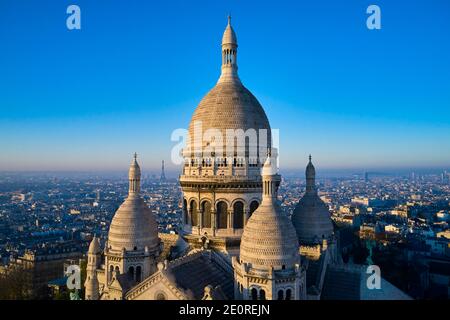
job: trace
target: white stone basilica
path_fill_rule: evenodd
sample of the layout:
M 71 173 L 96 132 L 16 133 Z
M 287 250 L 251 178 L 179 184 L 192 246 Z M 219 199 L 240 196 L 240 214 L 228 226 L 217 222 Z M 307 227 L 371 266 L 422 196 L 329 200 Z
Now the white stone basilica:
M 156 219 L 140 195 L 141 172 L 135 155 L 129 170 L 129 195 L 114 215 L 103 250 L 98 238 L 94 237 L 89 247 L 85 291 L 85 298 L 91 300 L 198 300 L 203 299 L 232 300 L 373 299 L 403 299 L 408 297 L 384 279 L 380 290 L 369 290 L 366 284 L 367 276 L 365 266 L 344 265 L 340 258 L 337 238 L 327 206 L 318 196 L 315 184 L 315 170 L 310 157 L 306 172 L 307 185 L 305 194 L 296 207 L 291 219 L 280 210 L 277 197 L 280 180 L 276 166 L 277 150 L 271 146 L 270 124 L 261 105 L 248 89 L 243 86 L 237 74 L 237 38 L 229 20 L 222 39 L 222 72 L 217 84 L 201 101 L 194 113 L 189 128 L 191 139 L 182 154 L 185 160 L 180 182 L 183 192 L 183 227 L 179 234 L 158 234 Z M 250 140 L 244 144 L 243 151 L 237 147 L 231 152 L 209 152 L 213 146 L 201 138 L 211 129 L 221 132 L 225 138 L 228 129 L 267 133 L 264 141 L 260 135 L 256 143 Z

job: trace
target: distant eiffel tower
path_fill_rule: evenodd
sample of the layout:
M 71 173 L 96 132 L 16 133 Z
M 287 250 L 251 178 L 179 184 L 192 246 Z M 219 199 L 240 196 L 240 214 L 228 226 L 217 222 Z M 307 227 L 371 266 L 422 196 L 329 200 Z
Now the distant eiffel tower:
M 165 182 L 166 180 L 165 173 L 164 164 L 164 160 L 162 160 L 162 169 L 160 179 L 161 182 Z

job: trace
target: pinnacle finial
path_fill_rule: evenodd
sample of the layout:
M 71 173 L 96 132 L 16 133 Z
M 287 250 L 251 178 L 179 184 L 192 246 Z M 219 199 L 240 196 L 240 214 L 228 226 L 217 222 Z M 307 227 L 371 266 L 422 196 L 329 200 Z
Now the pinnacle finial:
M 271 149 L 269 148 L 267 148 L 267 157 L 271 157 Z
M 310 153 L 309 158 L 310 163 L 312 158 L 312 157 Z
M 135 161 L 136 159 L 137 161 L 137 153 L 135 152 L 133 156 Z
M 231 25 L 231 12 L 228 16 L 228 25 Z

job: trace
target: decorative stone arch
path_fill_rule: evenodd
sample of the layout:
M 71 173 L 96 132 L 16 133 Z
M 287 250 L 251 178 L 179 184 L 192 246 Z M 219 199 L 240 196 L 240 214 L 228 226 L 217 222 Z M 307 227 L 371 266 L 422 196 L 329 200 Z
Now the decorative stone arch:
M 224 198 L 218 198 L 217 200 L 216 198 L 215 205 L 217 208 L 217 204 L 220 202 L 225 202 L 228 208 L 229 206 L 230 208 L 230 201 L 228 199 Z
M 201 200 L 201 204 L 200 209 L 201 207 L 202 221 L 202 226 L 206 228 L 211 228 L 211 220 L 212 222 L 211 216 L 212 206 L 212 202 L 210 199 L 206 198 L 205 198 Z
M 233 207 L 236 202 L 242 202 L 244 205 L 245 206 L 249 204 L 247 203 L 248 201 L 243 198 L 236 198 L 234 199 L 233 199 L 231 203 L 231 207 Z
M 215 204 L 216 209 L 216 213 L 217 229 L 226 229 L 228 226 L 228 214 L 229 202 L 224 199 L 220 199 L 216 201 L 216 206 Z

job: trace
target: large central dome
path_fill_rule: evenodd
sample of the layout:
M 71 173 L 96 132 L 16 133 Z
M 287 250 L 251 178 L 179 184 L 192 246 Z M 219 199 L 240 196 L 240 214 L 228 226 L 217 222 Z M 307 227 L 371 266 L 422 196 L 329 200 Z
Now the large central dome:
M 196 109 L 192 117 L 189 127 L 189 132 L 192 148 L 194 142 L 201 142 L 195 146 L 202 146 L 202 151 L 208 144 L 203 135 L 207 130 L 216 129 L 221 132 L 224 144 L 225 144 L 227 135 L 226 129 L 237 130 L 241 129 L 245 132 L 250 129 L 254 129 L 259 138 L 264 133 L 264 149 L 271 147 L 271 138 L 270 125 L 267 117 L 261 105 L 252 93 L 246 88 L 242 84 L 237 74 L 237 40 L 236 35 L 229 21 L 223 36 L 222 43 L 222 72 L 218 82 L 214 88 L 204 97 Z M 201 126 L 201 131 L 195 131 L 196 126 Z M 265 132 L 260 132 L 260 129 L 265 129 Z M 258 140 L 258 145 L 262 144 Z
M 198 247 L 200 243 L 207 243 L 211 247 L 231 255 L 238 254 L 241 237 L 246 223 L 261 202 L 262 179 L 260 170 L 269 149 L 276 152 L 272 147 L 270 123 L 261 105 L 252 93 L 242 84 L 237 72 L 237 38 L 229 19 L 222 40 L 222 60 L 221 75 L 216 84 L 201 101 L 194 112 L 189 127 L 189 135 L 182 153 L 184 164 L 180 180 L 183 193 L 183 236 L 193 247 Z
M 235 130 L 241 129 L 245 132 L 249 129 L 254 129 L 258 135 L 260 129 L 266 129 L 268 138 L 267 147 L 270 147 L 270 125 L 267 117 L 261 105 L 251 92 L 240 83 L 230 82 L 219 82 L 202 100 L 193 114 L 189 129 L 190 136 L 194 138 L 194 126 L 196 121 L 201 121 L 202 133 L 209 129 L 216 129 L 220 130 L 225 140 L 227 128 Z

